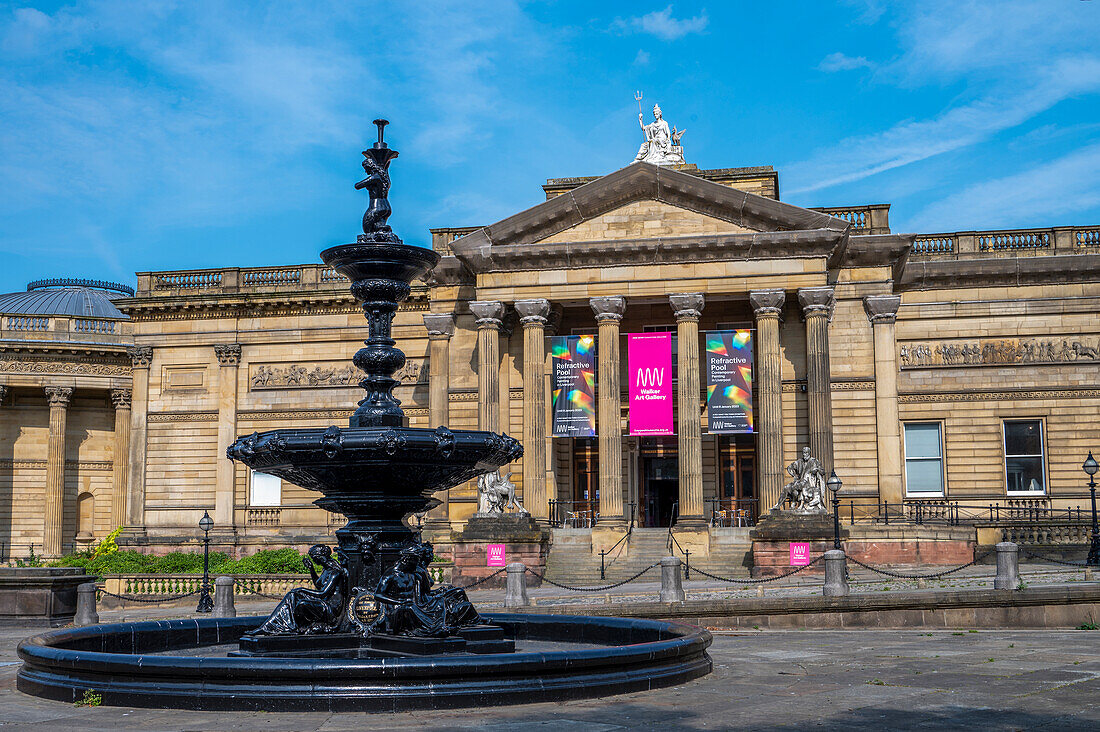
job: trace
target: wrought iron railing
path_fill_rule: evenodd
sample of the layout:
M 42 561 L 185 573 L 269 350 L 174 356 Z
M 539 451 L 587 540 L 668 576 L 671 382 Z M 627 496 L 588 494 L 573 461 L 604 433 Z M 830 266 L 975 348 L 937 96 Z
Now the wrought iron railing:
M 595 526 L 599 518 L 599 507 L 597 501 L 552 500 L 549 503 L 550 525 L 559 528 L 590 528 Z

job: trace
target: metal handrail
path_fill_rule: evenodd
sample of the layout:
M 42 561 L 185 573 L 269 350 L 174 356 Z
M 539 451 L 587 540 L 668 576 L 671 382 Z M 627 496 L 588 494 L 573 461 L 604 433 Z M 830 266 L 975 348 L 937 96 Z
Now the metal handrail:
M 607 565 L 605 565 L 605 557 L 610 554 L 632 535 L 635 521 L 635 503 L 630 501 L 630 520 L 627 531 L 610 549 L 599 551 L 601 561 L 600 576 L 601 580 L 605 579 L 605 570 Z M 616 557 L 611 560 L 612 565 L 619 557 Z

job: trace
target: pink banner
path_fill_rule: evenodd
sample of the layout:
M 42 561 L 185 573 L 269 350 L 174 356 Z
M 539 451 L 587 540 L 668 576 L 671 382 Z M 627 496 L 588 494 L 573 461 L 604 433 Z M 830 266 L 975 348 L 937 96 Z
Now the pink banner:
M 487 567 L 506 567 L 506 545 L 502 544 L 489 544 L 487 547 Z
M 668 332 L 629 334 L 627 348 L 629 396 L 629 435 L 673 435 L 672 358 L 672 334 Z
M 807 566 L 810 562 L 809 554 L 810 552 L 810 547 L 809 543 L 803 542 L 791 542 L 789 545 L 789 566 Z

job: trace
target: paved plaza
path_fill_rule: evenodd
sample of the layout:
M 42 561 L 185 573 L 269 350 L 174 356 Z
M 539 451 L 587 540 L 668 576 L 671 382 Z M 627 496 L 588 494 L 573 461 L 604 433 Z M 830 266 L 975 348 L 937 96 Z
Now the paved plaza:
M 1100 730 L 1100 631 L 1050 630 L 759 631 L 718 633 L 710 650 L 715 669 L 711 675 L 678 687 L 599 699 L 471 710 L 429 711 L 391 715 L 307 713 L 190 712 L 101 707 L 81 708 L 22 695 L 13 688 L 18 665 L 14 649 L 23 632 L 8 628 L 0 632 L 0 730 L 84 730 L 375 730 L 390 729 L 523 731 L 530 730 L 609 730 L 647 728 L 670 730 L 939 729 L 1024 730 Z M 151 609 L 103 613 L 103 621 L 175 616 L 188 613 Z M 243 612 L 259 613 L 261 605 L 242 604 Z

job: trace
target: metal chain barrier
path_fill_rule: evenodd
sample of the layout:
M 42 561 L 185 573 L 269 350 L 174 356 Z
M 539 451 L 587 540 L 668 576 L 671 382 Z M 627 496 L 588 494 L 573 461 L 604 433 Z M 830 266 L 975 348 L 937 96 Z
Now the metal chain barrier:
M 105 590 L 97 588 L 98 595 L 106 596 L 133 602 L 146 603 L 157 603 L 168 602 L 199 594 L 201 589 L 175 596 L 146 598 L 142 597 L 124 595 L 112 593 Z
M 1025 549 L 1021 549 L 1022 553 L 1031 558 L 1062 565 L 1080 568 L 1085 568 L 1089 566 L 1086 562 L 1072 562 L 1039 555 Z
M 644 574 L 655 568 L 660 566 L 660 563 L 655 563 L 639 572 L 631 577 L 619 582 L 599 587 L 575 587 L 562 584 L 549 579 L 542 575 L 538 574 L 531 569 L 525 567 L 526 572 L 539 579 L 553 586 L 570 591 L 585 592 L 596 592 L 610 590 L 624 585 L 635 580 Z
M 968 563 L 944 571 L 929 574 L 919 575 L 904 574 L 874 567 L 849 556 L 847 558 L 859 566 L 874 572 L 899 579 L 932 579 L 942 577 L 953 573 L 974 565 L 980 562 L 993 553 L 992 550 L 984 553 Z
M 467 585 L 463 585 L 461 589 L 469 589 L 477 586 L 497 576 L 506 571 L 506 568 L 502 568 L 490 574 Z
M 258 596 L 266 599 L 279 600 L 284 599 L 285 595 L 271 595 L 255 590 L 248 589 L 247 594 L 252 595 Z M 298 587 L 293 589 L 299 589 Z
M 814 565 L 824 558 L 824 554 L 818 556 L 806 565 L 797 568 L 791 571 L 773 577 L 754 579 L 742 579 L 721 577 L 693 567 L 691 571 L 715 580 L 737 584 L 761 584 L 774 581 L 788 577 L 803 571 Z

